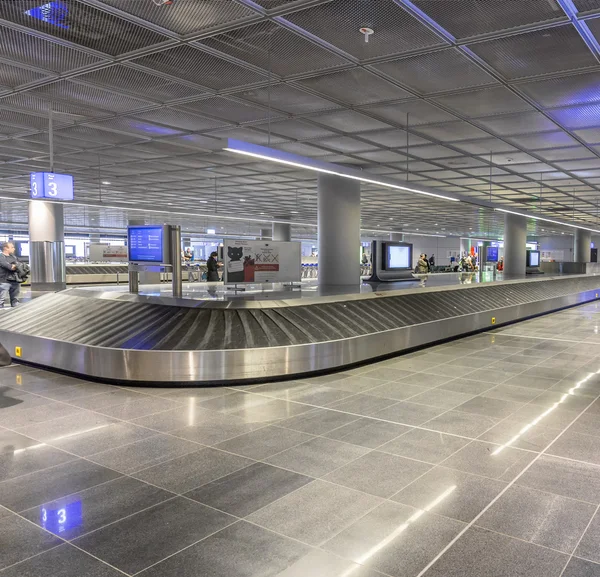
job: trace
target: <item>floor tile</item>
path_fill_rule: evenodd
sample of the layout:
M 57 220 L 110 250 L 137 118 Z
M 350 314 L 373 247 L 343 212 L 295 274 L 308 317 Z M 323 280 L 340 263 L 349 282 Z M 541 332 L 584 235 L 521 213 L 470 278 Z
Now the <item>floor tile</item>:
M 411 430 L 411 427 L 369 418 L 362 418 L 337 428 L 323 435 L 326 437 L 353 444 L 373 449 Z
M 354 393 L 358 393 L 365 392 L 371 389 L 386 383 L 389 382 L 385 379 L 366 377 L 362 375 L 354 375 L 332 382 L 328 383 L 328 386 L 337 389 Z
M 436 407 L 432 407 L 404 401 L 395 404 L 374 414 L 372 417 L 407 425 L 419 425 L 443 413 L 447 409 L 441 409 Z
M 318 549 L 313 549 L 312 551 L 291 565 L 281 573 L 277 573 L 277 577 L 306 577 L 310 576 L 319 577 L 383 577 L 381 573 L 373 571 L 365 567 L 344 559 L 322 550 Z
M 74 545 L 127 573 L 136 573 L 234 522 L 235 518 L 190 500 L 179 497 L 175 497 L 111 525 L 88 534 L 73 541 Z M 156 530 L 161 527 L 169 530 Z
M 477 522 L 479 526 L 540 545 L 571 554 L 582 536 L 596 509 L 595 505 L 519 486 L 511 486 Z
M 94 431 L 117 421 L 106 416 L 86 411 L 79 411 L 77 413 L 53 419 L 49 421 L 29 425 L 18 429 L 18 432 L 42 442 L 49 442 L 54 439 L 58 441 L 62 438 L 70 438 L 75 437 L 88 431 Z
M 587 408 L 593 400 L 590 397 L 576 393 L 571 394 L 548 390 L 543 392 L 531 401 L 531 404 L 538 405 L 546 409 L 555 406 L 558 402 L 562 408 L 573 411 L 580 412 Z
M 397 382 L 399 382 L 414 385 L 423 386 L 432 388 L 437 387 L 453 379 L 446 375 L 437 375 L 422 373 L 416 373 L 407 377 Z
M 456 407 L 455 410 L 474 414 L 482 415 L 498 419 L 502 419 L 510 415 L 520 408 L 523 403 L 518 403 L 491 398 L 483 396 L 478 396 Z
M 474 395 L 451 391 L 439 388 L 432 388 L 411 398 L 410 402 L 448 409 L 451 409 L 473 398 Z
M 124 405 L 138 401 L 155 398 L 143 392 L 137 392 L 127 389 L 114 387 L 111 391 L 97 396 L 81 399 L 74 399 L 69 403 L 81 408 L 96 411 L 109 407 Z
M 535 451 L 539 452 L 545 449 L 557 436 L 560 433 L 560 429 L 552 428 L 548 427 L 543 424 L 543 420 L 533 425 L 529 423 L 525 423 L 521 420 L 514 420 L 510 416 L 480 436 L 478 440 L 494 443 L 501 445 L 506 444 L 511 447 Z
M 142 573 L 139 577 L 263 577 L 280 577 L 284 571 L 310 552 L 312 548 L 243 521 L 240 521 Z M 363 577 L 360 574 L 352 577 Z
M 201 445 L 171 436 L 157 434 L 142 440 L 120 447 L 93 454 L 89 457 L 92 461 L 126 474 L 141 470 L 179 456 L 199 450 Z
M 539 423 L 546 427 L 563 429 L 578 418 L 579 413 L 574 411 L 569 410 L 558 407 L 549 412 L 544 408 L 536 405 L 528 404 L 525 405 L 510 416 L 510 419 L 515 421 L 519 420 L 524 424 L 529 424 L 534 421 Z
M 345 413 L 341 411 L 325 409 L 315 409 L 304 414 L 277 422 L 277 426 L 283 427 L 316 435 L 322 435 L 332 430 L 352 422 L 360 418 L 359 416 Z
M 249 465 L 254 462 L 250 459 L 211 448 L 205 448 L 193 453 L 189 453 L 149 468 L 144 469 L 134 474 L 136 478 L 179 494 L 189 491 Z
M 15 433 L 0 433 L 0 444 L 4 445 L 0 458 L 0 482 L 45 469 L 56 465 L 60 465 L 76 459 L 76 457 L 53 447 L 38 443 Z M 4 443 L 14 443 L 15 449 L 11 451 L 9 446 Z
M 481 415 L 467 413 L 456 411 L 448 411 L 422 424 L 422 427 L 446 433 L 468 437 L 475 438 L 498 423 L 498 419 Z
M 353 561 L 395 577 L 416 576 L 464 527 L 463 523 L 404 505 L 388 502 L 382 504 L 328 541 L 323 548 Z
M 116 479 L 53 501 L 47 502 L 22 512 L 22 516 L 66 540 L 70 540 L 173 497 L 171 493 L 129 477 L 121 477 Z M 61 517 L 60 510 L 66 511 Z
M 314 436 L 294 430 L 280 427 L 269 426 L 236 437 L 217 445 L 216 448 L 257 460 L 262 460 L 276 454 L 307 441 L 311 440 Z
M 517 484 L 579 500 L 597 504 L 600 504 L 600 466 L 543 455 L 517 480 Z
M 587 411 L 582 415 L 573 423 L 569 429 L 569 432 L 580 433 L 600 437 L 600 420 L 597 415 L 593 413 L 588 413 Z
M 323 385 L 314 385 L 298 382 L 293 382 L 289 383 L 272 383 L 265 385 L 261 385 L 251 391 L 257 394 L 263 394 L 271 397 L 289 401 L 294 401 L 317 406 L 326 406 L 351 396 L 353 393 L 337 389 Z
M 588 560 L 600 563 L 600 550 L 598 545 L 600 541 L 600 516 L 597 512 L 586 531 L 575 553 L 578 557 L 582 557 Z
M 67 404 L 52 401 L 32 408 L 26 408 L 8 412 L 3 412 L 7 409 L 3 409 L 2 420 L 3 426 L 13 429 L 52 420 L 56 418 L 63 417 L 71 414 L 84 413 L 81 409 Z
M 268 463 L 313 477 L 320 477 L 357 458 L 369 451 L 365 448 L 320 437 L 318 437 L 284 451 L 266 459 Z
M 59 387 L 52 388 L 38 393 L 46 398 L 58 401 L 69 402 L 72 400 L 86 398 L 103 393 L 110 392 L 113 388 L 112 386 L 98 383 L 83 382 L 78 384 L 71 384 Z
M 60 544 L 62 542 L 56 537 L 48 533 L 15 515 L 11 515 L 0 519 L 0 559 L 0 570 L 34 555 L 36 555 Z
M 421 461 L 425 461 L 433 464 L 437 464 L 468 444 L 471 441 L 463 438 L 425 430 L 415 429 L 399 437 L 380 447 L 379 450 L 385 452 Z
M 537 389 L 532 389 L 523 387 L 519 387 L 503 384 L 497 386 L 484 392 L 481 396 L 488 398 L 492 398 L 507 401 L 511 401 L 521 403 L 526 403 L 531 401 L 543 393 Z
M 36 472 L 0 483 L 0 504 L 14 511 L 21 511 L 94 486 L 120 477 L 120 473 L 81 459 L 77 459 L 69 462 L 45 469 L 42 475 Z
M 324 476 L 325 480 L 380 497 L 387 498 L 395 493 L 425 473 L 432 467 L 428 464 L 377 451 L 373 451 Z
M 430 390 L 430 387 L 425 387 L 396 382 L 389 382 L 368 391 L 368 395 L 383 397 L 399 401 L 404 400 L 424 392 Z
M 53 400 L 32 394 L 20 389 L 11 388 L 4 386 L 0 386 L 0 407 L 3 417 L 13 413 L 53 403 Z
M 210 399 L 227 395 L 233 393 L 233 390 L 223 387 L 214 386 L 212 387 L 187 387 L 182 389 L 169 391 L 160 394 L 161 397 L 182 402 L 185 406 L 189 406 L 190 403 L 198 403 Z M 154 394 L 156 389 L 148 389 L 146 392 Z
M 600 465 L 600 444 L 597 437 L 574 432 L 569 429 L 562 434 L 547 450 L 545 454 L 554 455 Z
M 245 423 L 237 417 L 215 413 L 214 415 L 215 419 L 192 426 L 187 426 L 169 431 L 170 435 L 202 444 L 212 446 L 216 445 L 224 441 L 238 436 L 264 427 L 265 423 Z
M 256 463 L 251 465 L 191 491 L 185 496 L 238 517 L 244 517 L 311 482 L 311 478 L 279 468 L 261 463 Z
M 536 453 L 508 447 L 504 448 L 500 446 L 482 442 L 474 441 L 443 462 L 443 466 L 499 480 L 510 481 L 517 475 L 536 457 Z
M 369 416 L 387 407 L 396 403 L 396 401 L 392 399 L 366 394 L 357 394 L 330 406 L 331 409 L 362 416 Z
M 490 387 L 494 384 L 500 384 L 505 382 L 515 376 L 515 373 L 511 371 L 503 370 L 499 365 L 491 369 L 489 367 L 477 369 L 467 375 L 467 380 L 473 380 L 479 383 L 490 383 Z
M 166 410 L 173 409 L 178 409 L 183 410 L 183 406 L 180 400 L 174 401 L 156 397 L 144 396 L 146 397 L 129 401 L 116 405 L 100 408 L 94 410 L 114 418 L 126 420 L 134 419 Z
M 564 572 L 560 577 L 600 577 L 600 564 L 593 563 L 589 561 L 584 560 L 573 557 L 569 562 Z
M 524 376 L 521 373 L 505 381 L 504 384 L 513 386 L 517 386 L 539 390 L 542 392 L 550 388 L 557 383 L 561 379 L 549 379 L 530 375 Z
M 427 509 L 434 502 L 433 513 L 456 519 L 467 523 L 471 521 L 506 487 L 506 483 L 470 474 L 440 466 L 432 469 L 416 481 L 412 483 L 391 497 L 392 500 L 423 510 Z M 443 499 L 439 500 L 440 495 L 444 495 Z
M 2 577 L 46 577 L 50 576 L 55 577 L 122 577 L 122 573 L 100 561 L 68 544 L 63 544 L 44 553 L 31 558 L 7 569 L 2 573 Z
M 564 554 L 478 528 L 471 528 L 424 574 L 424 577 L 480 577 L 484 576 L 505 577 L 521 576 L 534 577 L 559 577 L 568 559 Z
M 245 407 L 239 410 L 231 412 L 232 415 L 237 416 L 245 422 L 258 423 L 266 423 L 278 421 L 289 418 L 293 416 L 305 413 L 313 409 L 311 406 L 295 402 L 290 402 L 278 399 L 270 399 L 267 397 L 261 397 L 267 399 L 267 403 L 254 406 Z M 252 395 L 257 397 L 260 395 Z
M 248 520 L 276 532 L 312 545 L 319 545 L 355 521 L 380 503 L 382 499 L 337 485 L 320 481 L 315 481 L 249 516 Z M 303 515 L 298 515 L 297 511 L 302 511 Z

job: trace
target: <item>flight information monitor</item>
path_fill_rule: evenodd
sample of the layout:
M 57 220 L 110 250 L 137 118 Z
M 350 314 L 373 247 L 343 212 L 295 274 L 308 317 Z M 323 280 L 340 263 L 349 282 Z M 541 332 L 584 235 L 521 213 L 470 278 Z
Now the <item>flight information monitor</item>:
M 128 229 L 128 247 L 129 261 L 134 262 L 141 262 L 164 263 L 168 261 L 168 253 L 165 249 L 166 234 L 165 227 L 161 226 L 130 226 Z
M 30 194 L 32 199 L 74 200 L 74 192 L 73 175 L 59 174 L 48 172 L 36 172 L 30 174 Z
M 488 248 L 487 246 L 487 259 L 486 257 L 487 262 L 498 262 L 498 247 L 489 246 Z
M 412 268 L 412 262 L 411 245 L 403 245 L 385 244 L 385 270 L 395 270 L 408 269 Z
M 527 251 L 527 266 L 530 267 L 538 267 L 540 264 L 540 251 L 536 251 L 530 250 L 532 251 Z

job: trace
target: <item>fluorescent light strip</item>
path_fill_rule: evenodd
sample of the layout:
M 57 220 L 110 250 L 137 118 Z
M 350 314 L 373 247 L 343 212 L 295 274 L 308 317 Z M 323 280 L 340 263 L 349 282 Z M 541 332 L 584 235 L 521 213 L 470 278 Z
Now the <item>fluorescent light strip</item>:
M 222 150 L 234 153 L 290 166 L 322 173 L 334 175 L 358 181 L 388 188 L 411 192 L 454 202 L 460 202 L 459 199 L 446 196 L 439 194 L 406 187 L 363 177 L 320 167 L 287 160 L 268 155 L 260 154 L 244 150 L 227 147 Z
M 590 228 L 570 223 L 559 221 L 554 220 L 543 217 L 519 212 L 501 208 L 496 208 L 493 210 L 516 215 L 532 219 L 550 223 L 555 224 L 559 226 L 564 226 L 572 228 L 584 230 L 596 233 L 600 233 L 600 230 Z

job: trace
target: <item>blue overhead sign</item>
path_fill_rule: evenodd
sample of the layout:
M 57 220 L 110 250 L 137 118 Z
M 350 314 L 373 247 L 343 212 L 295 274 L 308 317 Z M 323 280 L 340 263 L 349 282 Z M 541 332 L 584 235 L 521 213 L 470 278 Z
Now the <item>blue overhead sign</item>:
M 24 14 L 38 20 L 65 29 L 69 29 L 68 20 L 69 11 L 67 5 L 63 2 L 55 1 L 51 1 L 25 11 Z
M 58 174 L 47 172 L 30 173 L 30 193 L 32 199 L 38 199 L 73 200 L 74 196 L 73 176 L 64 174 Z

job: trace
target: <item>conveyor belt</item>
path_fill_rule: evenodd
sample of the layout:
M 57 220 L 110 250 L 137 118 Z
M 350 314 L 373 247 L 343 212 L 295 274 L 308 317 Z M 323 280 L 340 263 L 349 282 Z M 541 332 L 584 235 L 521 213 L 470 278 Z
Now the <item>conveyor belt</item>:
M 24 360 L 104 378 L 129 380 L 186 381 L 273 377 L 326 369 L 353 363 L 490 326 L 492 315 L 499 324 L 595 299 L 600 285 L 600 276 L 574 276 L 539 280 L 472 285 L 442 290 L 400 291 L 370 295 L 366 298 L 322 302 L 308 298 L 289 306 L 265 303 L 259 308 L 209 308 L 205 302 L 198 308 L 168 304 L 120 301 L 79 296 L 76 291 L 66 291 L 41 297 L 20 308 L 0 316 L 0 342 L 10 350 L 12 346 L 21 346 Z M 53 358 L 44 349 L 51 344 L 57 355 L 68 355 L 72 358 Z M 169 354 L 167 365 L 154 366 L 159 354 L 162 363 Z M 93 354 L 96 358 L 87 365 L 84 359 Z

